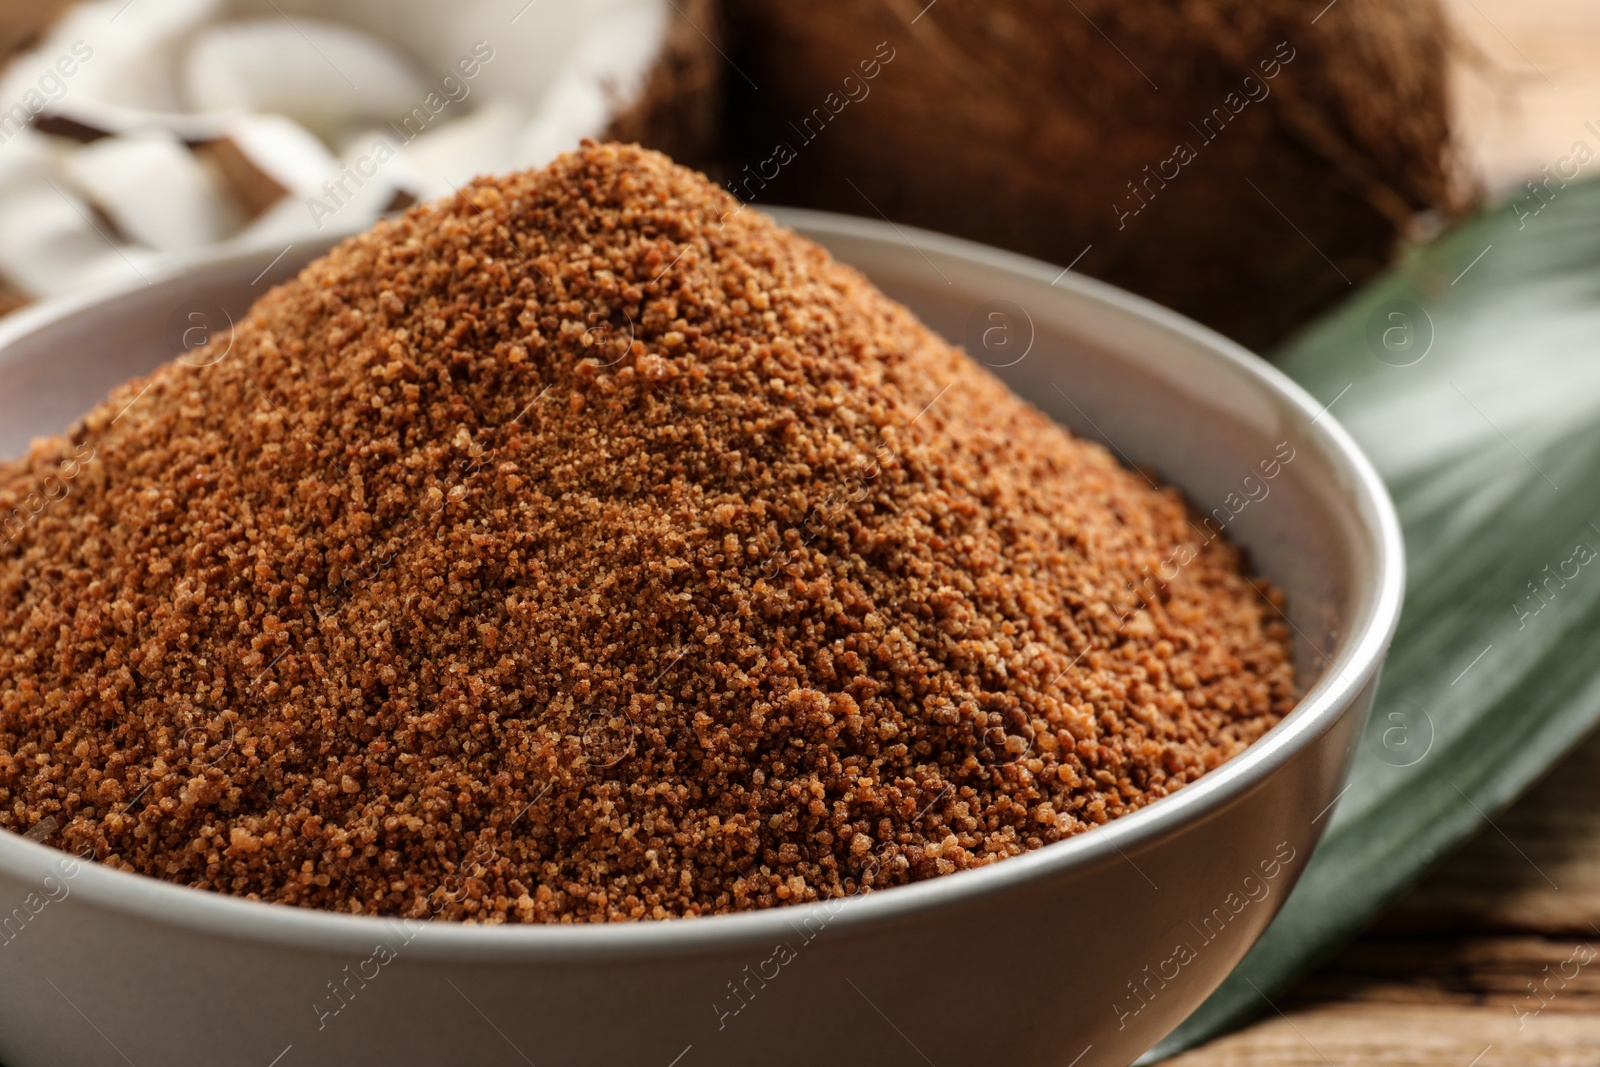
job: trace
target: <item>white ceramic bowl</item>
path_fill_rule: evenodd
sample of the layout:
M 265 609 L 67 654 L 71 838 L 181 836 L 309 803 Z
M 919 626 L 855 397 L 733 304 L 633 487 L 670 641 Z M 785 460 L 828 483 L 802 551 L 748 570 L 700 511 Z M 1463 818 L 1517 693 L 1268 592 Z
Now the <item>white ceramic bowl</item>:
M 1250 551 L 1257 569 L 1287 593 L 1305 696 L 1294 713 L 1244 754 L 1179 792 L 1107 826 L 998 864 L 838 903 L 690 920 L 588 927 L 413 925 L 246 902 L 86 864 L 10 833 L 0 835 L 0 1058 L 11 1067 L 112 1065 L 507 1064 L 686 1067 L 753 1064 L 1126 1065 L 1176 1025 L 1218 985 L 1276 913 L 1310 856 L 1360 735 L 1400 606 L 1403 562 L 1398 524 L 1377 475 L 1321 404 L 1262 361 L 1199 326 L 1137 298 L 1057 268 L 952 239 L 863 220 L 789 211 L 779 215 L 972 351 L 1039 408 L 1177 485 Z M 31 437 L 62 429 L 119 382 L 173 356 L 184 327 L 236 315 L 324 247 L 225 253 L 172 278 L 28 310 L 0 324 L 0 453 L 16 454 Z

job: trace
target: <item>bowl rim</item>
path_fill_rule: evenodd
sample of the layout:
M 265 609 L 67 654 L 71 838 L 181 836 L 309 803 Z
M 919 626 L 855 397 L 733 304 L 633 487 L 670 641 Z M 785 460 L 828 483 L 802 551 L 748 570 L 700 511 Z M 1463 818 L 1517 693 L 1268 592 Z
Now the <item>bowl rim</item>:
M 1175 793 L 1092 830 L 999 862 L 911 884 L 830 901 L 692 918 L 587 924 L 486 924 L 350 915 L 228 896 L 84 861 L 10 831 L 0 830 L 0 873 L 35 884 L 75 863 L 69 894 L 90 906 L 199 934 L 334 954 L 369 951 L 375 940 L 402 930 L 408 955 L 454 961 L 579 960 L 681 956 L 744 946 L 769 946 L 809 922 L 841 931 L 877 926 L 1012 890 L 1037 879 L 1100 866 L 1219 811 L 1289 764 L 1350 709 L 1359 693 L 1376 676 L 1397 625 L 1404 587 L 1404 546 L 1398 518 L 1378 472 L 1327 408 L 1271 364 L 1208 328 L 1134 294 L 1048 263 L 955 237 L 874 219 L 782 207 L 761 210 L 810 239 L 837 238 L 912 246 L 923 258 L 942 259 L 1058 289 L 1163 330 L 1261 389 L 1282 409 L 1306 416 L 1305 439 L 1346 482 L 1341 488 L 1370 554 L 1371 568 L 1353 606 L 1347 634 L 1321 675 L 1284 719 L 1246 750 Z M 0 323 L 0 360 L 10 345 L 93 307 L 207 270 L 263 265 L 280 247 L 229 245 L 178 260 L 147 282 L 118 283 L 23 309 Z M 339 238 L 317 240 L 320 255 Z

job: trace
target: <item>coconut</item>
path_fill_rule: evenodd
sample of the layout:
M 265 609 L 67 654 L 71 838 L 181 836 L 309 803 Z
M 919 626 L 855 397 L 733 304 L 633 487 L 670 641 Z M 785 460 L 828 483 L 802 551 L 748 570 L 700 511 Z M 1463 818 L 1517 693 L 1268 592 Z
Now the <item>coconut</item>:
M 775 0 L 730 0 L 740 76 L 728 79 L 735 145 L 732 186 L 743 197 L 877 215 L 1002 246 L 1083 271 L 1157 300 L 1255 347 L 1267 346 L 1382 267 L 1419 224 L 1466 206 L 1450 139 L 1446 20 L 1435 1 L 1291 0 L 884 0 L 880 3 L 821 0 L 802 6 Z
M 476 175 L 542 165 L 587 138 L 635 140 L 693 163 L 710 160 L 720 105 L 717 0 L 471 0 L 446 6 L 413 0 L 169 0 L 151 4 L 88 0 L 72 6 L 0 72 L 0 145 L 13 162 L 0 159 L 0 198 L 49 210 L 26 224 L 0 230 L 0 267 L 26 295 L 56 295 L 110 270 L 134 280 L 146 253 L 187 253 L 224 240 L 279 243 L 365 228 L 378 216 L 423 198 L 446 195 Z
M 0 317 L 26 306 L 31 302 L 29 296 L 17 289 L 8 281 L 4 277 L 0 277 Z
M 29 2 L 0 3 L 0 60 L 29 46 L 61 12 L 67 6 L 68 0 L 29 0 Z

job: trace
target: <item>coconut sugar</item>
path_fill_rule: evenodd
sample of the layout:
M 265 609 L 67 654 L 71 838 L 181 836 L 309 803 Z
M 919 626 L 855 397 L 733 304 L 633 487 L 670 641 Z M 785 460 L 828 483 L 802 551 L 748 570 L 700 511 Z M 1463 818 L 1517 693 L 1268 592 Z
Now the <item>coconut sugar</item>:
M 1183 499 L 1052 423 L 851 270 L 666 158 L 637 148 L 588 145 L 545 170 L 480 181 L 346 242 L 262 299 L 219 346 L 121 388 L 73 429 L 0 468 L 0 507 L 50 497 L 0 553 L 0 825 L 125 870 L 259 900 L 357 913 L 493 922 L 582 922 L 701 915 L 842 897 L 999 861 L 1097 826 L 1177 790 L 1247 747 L 1294 705 L 1294 675 L 1276 592 L 1250 578 L 1240 551 L 1192 525 Z

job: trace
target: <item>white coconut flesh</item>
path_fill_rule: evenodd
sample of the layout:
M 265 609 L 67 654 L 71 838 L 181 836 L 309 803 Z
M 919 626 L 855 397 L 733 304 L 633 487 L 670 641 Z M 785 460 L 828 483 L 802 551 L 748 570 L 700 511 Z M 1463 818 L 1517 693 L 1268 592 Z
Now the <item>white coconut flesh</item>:
M 345 0 L 91 0 L 73 6 L 34 47 L 0 70 L 0 276 L 31 296 L 50 296 L 118 278 L 138 279 L 167 259 L 224 242 L 267 244 L 356 231 L 403 204 L 450 193 L 476 175 L 542 165 L 585 138 L 604 134 L 616 116 L 639 100 L 662 53 L 670 26 L 671 0 Z

